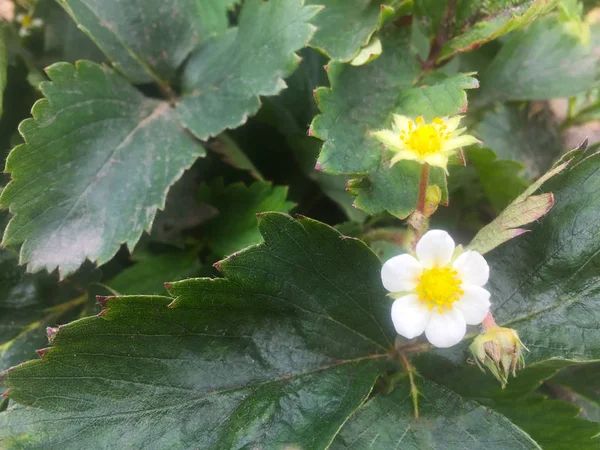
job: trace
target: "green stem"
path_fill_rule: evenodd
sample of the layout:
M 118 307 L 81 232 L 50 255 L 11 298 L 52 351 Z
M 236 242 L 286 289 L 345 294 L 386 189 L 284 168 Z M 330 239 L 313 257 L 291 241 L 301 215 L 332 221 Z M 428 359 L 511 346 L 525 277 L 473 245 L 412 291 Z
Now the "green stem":
M 400 356 L 405 370 L 408 375 L 410 384 L 410 392 L 413 404 L 414 411 L 414 415 L 415 419 L 419 419 L 418 396 L 418 389 L 415 382 L 414 375 L 416 371 L 406 356 L 402 353 Z

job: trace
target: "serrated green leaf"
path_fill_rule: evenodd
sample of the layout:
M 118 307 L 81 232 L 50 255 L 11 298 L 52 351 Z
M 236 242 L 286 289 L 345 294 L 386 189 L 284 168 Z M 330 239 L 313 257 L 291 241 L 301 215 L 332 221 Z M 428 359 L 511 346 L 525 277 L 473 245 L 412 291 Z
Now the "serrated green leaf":
M 196 279 L 171 284 L 170 291 L 174 297 L 124 297 L 110 300 L 101 316 L 81 320 L 60 328 L 43 358 L 15 368 L 3 374 L 9 397 L 32 407 L 10 409 L 0 415 L 0 441 L 25 448 L 59 445 L 63 448 L 167 447 L 222 448 L 258 447 L 266 449 L 300 445 L 305 448 L 326 448 L 349 415 L 366 399 L 381 368 L 376 362 L 384 359 L 392 337 L 389 309 L 379 278 L 380 265 L 375 255 L 360 241 L 340 238 L 340 234 L 329 227 L 309 219 L 295 221 L 285 215 L 273 213 L 262 217 L 260 227 L 266 243 L 250 248 L 220 263 L 225 279 Z
M 480 122 L 474 128 L 474 132 L 484 143 L 488 147 L 495 151 L 500 159 L 506 159 L 515 160 L 525 164 L 526 169 L 524 173 L 531 180 L 536 179 L 548 169 L 563 151 L 560 134 L 554 118 L 547 109 L 535 109 L 526 105 L 500 104 L 488 111 L 484 112 Z
M 389 168 L 389 157 L 381 144 L 369 135 L 370 131 L 389 127 L 394 113 L 416 117 L 422 114 L 428 121 L 437 116 L 452 115 L 465 110 L 467 103 L 465 89 L 477 87 L 477 80 L 465 74 L 449 77 L 439 74 L 432 74 L 417 84 L 420 68 L 409 46 L 409 30 L 405 28 L 386 27 L 380 36 L 383 47 L 383 54 L 374 61 L 364 66 L 356 67 L 336 62 L 329 64 L 328 71 L 331 88 L 318 88 L 316 95 L 321 114 L 314 119 L 309 133 L 325 141 L 318 162 L 320 169 L 333 174 L 368 174 L 368 184 L 355 203 L 370 213 L 384 209 L 399 217 L 405 217 L 413 211 L 416 203 L 420 171 L 416 162 L 404 162 Z M 446 182 L 438 184 L 444 190 Z
M 107 59 L 103 53 L 91 39 L 78 28 L 77 24 L 56 1 L 43 1 L 36 4 L 35 15 L 44 21 L 44 65 L 48 65 L 57 61 L 61 61 L 74 63 L 75 61 L 83 59 L 101 63 Z
M 378 27 L 383 14 L 382 7 L 391 1 L 351 0 L 307 0 L 307 4 L 320 5 L 325 6 L 324 10 L 315 17 L 311 22 L 318 28 L 309 44 L 325 53 L 332 59 L 348 62 L 354 58 L 361 48 L 369 43 L 371 37 Z
M 409 395 L 409 384 L 407 379 L 403 380 L 391 395 L 377 395 L 353 415 L 341 430 L 330 448 L 334 450 L 349 449 L 363 450 L 412 449 L 422 449 L 426 448 L 452 450 L 457 449 L 468 449 L 479 450 L 483 448 L 503 450 L 514 449 L 536 449 L 540 448 L 524 431 L 505 417 L 474 401 L 465 400 L 453 392 L 433 382 L 417 377 L 417 386 L 419 390 L 419 418 L 414 417 L 413 404 Z
M 121 295 L 139 294 L 156 295 L 164 294 L 165 290 L 164 283 L 184 279 L 196 275 L 200 267 L 196 254 L 191 253 L 177 252 L 169 253 L 154 255 L 139 262 L 121 272 L 106 284 L 113 290 Z
M 597 326 L 600 316 L 600 303 L 597 293 L 600 248 L 598 238 L 597 204 L 600 198 L 600 155 L 596 154 L 586 158 L 552 178 L 542 185 L 541 192 L 553 192 L 555 200 L 553 210 L 538 223 L 532 226 L 530 232 L 499 247 L 486 256 L 492 273 L 488 285 L 493 299 L 492 310 L 497 323 L 517 330 L 522 341 L 529 349 L 526 360 L 533 362 L 555 357 L 586 361 L 600 358 L 600 332 Z
M 558 0 L 530 0 L 524 1 L 506 0 L 486 1 L 484 7 L 477 2 L 465 1 L 459 2 L 456 13 L 456 34 L 444 44 L 437 59 L 439 63 L 459 53 L 473 50 L 486 43 L 514 30 L 524 27 L 540 16 L 547 13 L 557 6 Z
M 232 10 L 242 0 L 195 0 L 197 11 L 197 16 L 201 23 L 202 36 L 217 36 L 226 32 L 229 25 L 228 12 Z
M 177 0 L 166 2 L 162 0 L 147 0 L 143 2 L 123 0 L 58 0 L 79 26 L 113 62 L 114 66 L 134 83 L 165 82 L 172 77 L 179 66 L 194 48 L 207 38 L 211 30 L 203 30 L 203 24 L 197 0 Z M 213 5 L 225 14 L 221 6 Z
M 13 217 L 4 234 L 3 245 L 16 245 L 22 242 L 20 262 L 28 264 L 28 270 L 34 272 L 45 268 L 51 271 L 58 267 L 62 276 L 72 273 L 87 259 L 101 264 L 111 259 L 122 242 L 133 248 L 144 230 L 149 229 L 157 209 L 164 207 L 167 190 L 197 158 L 205 154 L 204 149 L 178 125 L 174 111 L 166 103 L 145 98 L 119 75 L 108 69 L 82 60 L 75 66 L 60 62 L 46 70 L 52 82 L 43 83 L 42 88 L 46 98 L 37 102 L 33 109 L 33 118 L 23 122 L 19 128 L 27 143 L 14 148 L 7 161 L 6 167 L 13 179 L 0 195 L 0 206 L 10 209 Z
M 215 254 L 220 257 L 226 256 L 251 245 L 260 243 L 262 239 L 258 227 L 257 214 L 269 211 L 288 212 L 294 207 L 294 203 L 287 201 L 287 187 L 279 186 L 272 186 L 271 183 L 257 181 L 249 186 L 239 183 L 224 185 L 223 179 L 219 179 L 208 185 L 203 185 L 200 190 L 200 201 L 213 207 L 218 211 L 217 215 L 203 226 L 203 234 L 208 244 Z
M 47 341 L 46 327 L 55 326 L 58 320 L 67 321 L 76 317 L 72 313 L 80 311 L 82 306 L 87 300 L 80 285 L 81 280 L 85 284 L 97 275 L 92 271 L 82 271 L 83 275 L 78 273 L 78 280 L 69 280 L 59 284 L 57 275 L 48 273 L 27 274 L 24 267 L 18 265 L 18 255 L 7 249 L 0 249 L 0 371 L 27 360 L 35 356 L 35 350 L 44 346 Z M 4 212 L 0 212 L 0 230 L 4 225 Z
M 497 381 L 474 366 L 466 365 L 463 358 L 454 363 L 435 354 L 423 354 L 414 361 L 419 371 L 425 377 L 448 388 L 465 399 L 475 401 L 501 414 L 530 435 L 539 446 L 544 449 L 560 450 L 573 448 L 589 450 L 597 448 L 600 426 L 577 417 L 579 410 L 566 402 L 551 400 L 537 394 L 532 394 L 544 381 L 554 376 L 559 370 L 574 365 L 574 361 L 554 359 L 531 365 L 527 368 L 518 372 L 516 378 L 510 380 L 505 390 L 501 388 Z M 438 352 L 446 357 L 448 353 L 456 353 L 456 349 Z
M 305 45 L 313 34 L 314 28 L 309 22 L 320 9 L 314 6 L 303 6 L 303 0 L 276 0 L 262 4 L 257 0 L 249 0 L 243 7 L 237 28 L 232 28 L 223 36 L 209 42 L 192 55 L 183 72 L 183 97 L 176 107 L 183 124 L 199 138 L 204 139 L 216 135 L 226 128 L 234 128 L 244 123 L 249 115 L 256 113 L 260 105 L 259 96 L 275 95 L 285 87 L 283 79 L 297 67 L 300 58 L 293 53 Z
M 571 96 L 588 90 L 597 85 L 600 80 L 600 58 L 594 51 L 589 40 L 589 29 L 587 35 L 579 22 L 561 22 L 553 15 L 539 20 L 530 25 L 527 29 L 513 33 L 503 46 L 486 70 L 481 73 L 481 91 L 478 101 L 488 103 L 495 101 L 546 99 Z

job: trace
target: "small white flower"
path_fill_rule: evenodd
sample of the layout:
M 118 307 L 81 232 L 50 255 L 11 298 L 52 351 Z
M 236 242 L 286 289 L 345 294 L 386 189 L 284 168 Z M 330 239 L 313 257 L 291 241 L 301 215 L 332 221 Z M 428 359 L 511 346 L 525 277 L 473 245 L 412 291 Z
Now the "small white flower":
M 440 230 L 431 230 L 424 235 L 417 244 L 416 251 L 417 259 L 408 254 L 399 255 L 387 261 L 383 266 L 381 274 L 383 284 L 396 300 L 392 306 L 391 315 L 397 333 L 409 339 L 419 336 L 424 332 L 427 338 L 434 346 L 442 348 L 450 347 L 461 341 L 466 332 L 466 325 L 476 325 L 481 323 L 489 311 L 490 303 L 490 293 L 482 287 L 489 279 L 489 267 L 482 255 L 473 251 L 465 251 L 453 261 L 455 243 L 447 232 Z

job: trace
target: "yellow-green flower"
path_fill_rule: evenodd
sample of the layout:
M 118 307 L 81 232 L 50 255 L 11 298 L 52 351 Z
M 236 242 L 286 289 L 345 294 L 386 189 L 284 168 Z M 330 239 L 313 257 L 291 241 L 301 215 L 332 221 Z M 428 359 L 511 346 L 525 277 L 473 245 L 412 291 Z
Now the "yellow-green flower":
M 456 149 L 480 142 L 474 136 L 463 134 L 467 128 L 458 128 L 462 116 L 436 118 L 430 123 L 426 123 L 421 115 L 414 120 L 402 115 L 394 115 L 392 129 L 381 130 L 371 133 L 395 154 L 391 161 L 391 166 L 402 160 L 413 160 L 422 164 L 426 163 L 432 166 L 440 167 L 447 171 L 448 159 Z

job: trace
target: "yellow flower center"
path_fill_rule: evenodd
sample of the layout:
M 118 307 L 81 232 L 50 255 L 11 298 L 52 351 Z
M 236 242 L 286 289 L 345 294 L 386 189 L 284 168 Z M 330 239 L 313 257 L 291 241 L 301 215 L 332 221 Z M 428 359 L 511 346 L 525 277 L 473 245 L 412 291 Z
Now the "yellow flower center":
M 22 22 L 21 24 L 23 28 L 27 28 L 26 29 L 31 27 L 33 22 L 33 16 L 29 14 L 27 14 L 23 16 Z
M 421 156 L 425 156 L 441 152 L 444 141 L 449 138 L 451 133 L 445 131 L 447 128 L 441 119 L 435 118 L 431 124 L 425 124 L 422 117 L 418 117 L 415 121 L 414 125 L 412 121 L 408 123 L 408 132 L 404 131 L 400 132 L 400 138 L 409 149 Z
M 459 279 L 456 271 L 450 268 L 434 268 L 430 269 L 425 269 L 422 273 L 416 291 L 420 301 L 425 302 L 430 310 L 436 308 L 440 313 L 444 313 L 444 308 L 451 309 L 453 303 L 459 299 L 464 292 L 461 288 L 462 281 Z

